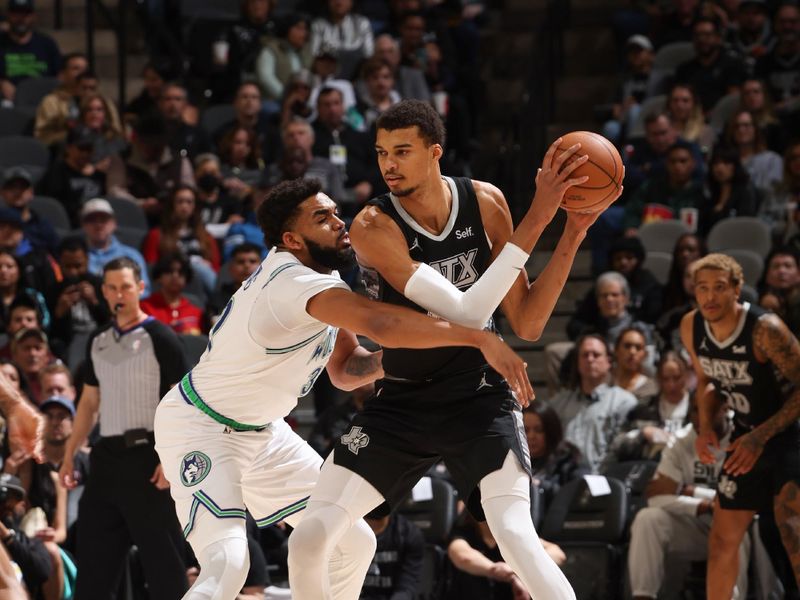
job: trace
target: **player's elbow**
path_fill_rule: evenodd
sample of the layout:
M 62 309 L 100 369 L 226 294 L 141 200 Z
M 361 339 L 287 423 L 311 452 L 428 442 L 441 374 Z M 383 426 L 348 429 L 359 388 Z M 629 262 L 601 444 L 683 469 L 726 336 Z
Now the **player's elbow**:
M 543 333 L 545 325 L 545 321 L 535 320 L 524 323 L 519 323 L 513 326 L 513 330 L 517 336 L 527 341 L 535 342 L 539 340 Z

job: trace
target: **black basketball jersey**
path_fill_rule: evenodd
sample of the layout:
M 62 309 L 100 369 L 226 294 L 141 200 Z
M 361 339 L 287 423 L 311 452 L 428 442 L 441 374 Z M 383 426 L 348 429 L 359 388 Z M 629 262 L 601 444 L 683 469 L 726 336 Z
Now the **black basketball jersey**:
M 735 330 L 727 340 L 717 341 L 699 310 L 695 313 L 693 337 L 694 349 L 703 372 L 714 385 L 734 413 L 734 438 L 750 431 L 775 414 L 781 407 L 792 391 L 792 386 L 777 370 L 771 362 L 762 363 L 757 360 L 754 353 L 753 332 L 757 320 L 767 311 L 744 302 L 741 318 Z M 794 423 L 777 437 L 798 432 L 798 424 Z
M 438 271 L 461 291 L 469 289 L 485 271 L 490 262 L 490 248 L 480 214 L 477 197 L 470 178 L 443 178 L 450 186 L 453 198 L 450 216 L 442 232 L 437 236 L 423 229 L 404 209 L 397 198 L 388 193 L 369 202 L 395 221 L 403 232 L 412 260 L 426 263 Z M 470 347 L 448 347 L 419 350 L 384 348 L 383 353 L 383 367 L 386 374 L 391 377 L 419 381 L 434 379 L 483 367 L 487 363 L 480 351 Z M 372 299 L 411 308 L 419 312 L 429 313 L 391 287 L 377 271 L 362 267 L 362 275 L 368 294 Z M 492 327 L 491 320 L 486 326 Z

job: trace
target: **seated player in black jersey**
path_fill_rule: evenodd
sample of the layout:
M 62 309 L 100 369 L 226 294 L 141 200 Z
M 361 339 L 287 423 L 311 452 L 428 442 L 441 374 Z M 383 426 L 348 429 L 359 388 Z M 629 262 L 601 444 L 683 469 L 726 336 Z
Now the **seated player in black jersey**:
M 470 348 L 424 351 L 384 348 L 382 362 L 385 377 L 376 384 L 376 393 L 337 444 L 322 469 L 319 482 L 308 503 L 307 515 L 289 539 L 289 571 L 293 596 L 302 600 L 328 600 L 330 584 L 324 568 L 338 538 L 362 516 L 383 503 L 397 506 L 431 465 L 443 458 L 471 514 L 487 523 L 504 557 L 532 596 L 552 600 L 569 600 L 575 597 L 567 579 L 543 549 L 530 518 L 530 462 L 519 403 L 504 380 Z M 439 165 L 446 134 L 440 118 L 431 104 L 407 99 L 386 110 L 377 120 L 376 148 L 378 163 L 390 193 L 370 201 L 354 220 L 350 234 L 370 296 L 378 302 L 399 305 L 476 329 L 491 328 L 493 311 L 500 305 L 517 336 L 538 339 L 557 301 L 580 244 L 599 213 L 569 213 L 563 233 L 551 260 L 532 285 L 526 276 L 525 263 L 539 236 L 555 215 L 568 188 L 586 182 L 573 171 L 586 162 L 577 145 L 559 150 L 559 139 L 548 149 L 536 178 L 537 190 L 532 205 L 514 232 L 510 211 L 501 190 L 488 183 L 442 176 Z
M 733 259 L 723 254 L 710 254 L 691 265 L 698 308 L 684 316 L 681 325 L 682 340 L 691 356 L 697 378 L 697 397 L 700 424 L 696 447 L 700 459 L 709 464 L 714 462 L 713 450 L 719 448 L 719 441 L 712 428 L 713 416 L 720 402 L 725 402 L 734 412 L 734 426 L 719 482 L 713 523 L 709 538 L 707 596 L 708 600 L 730 600 L 737 576 L 737 554 L 739 545 L 755 514 L 772 510 L 796 578 L 800 578 L 800 427 L 800 343 L 777 316 L 738 300 L 743 280 L 742 267 Z

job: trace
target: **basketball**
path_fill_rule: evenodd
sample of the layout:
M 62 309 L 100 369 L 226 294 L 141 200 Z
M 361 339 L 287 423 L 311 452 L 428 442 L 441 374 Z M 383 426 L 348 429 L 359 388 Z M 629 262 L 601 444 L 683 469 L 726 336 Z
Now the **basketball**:
M 621 156 L 613 144 L 601 135 L 586 131 L 575 131 L 564 135 L 557 152 L 565 151 L 575 144 L 580 143 L 580 148 L 572 160 L 585 154 L 589 156 L 588 161 L 570 174 L 571 179 L 587 175 L 589 180 L 580 185 L 570 187 L 565 194 L 561 204 L 566 211 L 583 212 L 592 212 L 606 208 L 609 198 L 616 194 L 622 184 L 623 166 Z

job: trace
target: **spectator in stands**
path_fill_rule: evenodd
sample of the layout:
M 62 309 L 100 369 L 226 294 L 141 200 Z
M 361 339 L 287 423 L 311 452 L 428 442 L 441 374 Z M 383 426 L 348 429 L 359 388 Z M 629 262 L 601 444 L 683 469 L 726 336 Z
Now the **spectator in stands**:
M 275 161 L 280 145 L 280 134 L 273 120 L 267 117 L 262 110 L 262 96 L 258 85 L 254 82 L 248 81 L 241 84 L 237 90 L 233 104 L 235 115 L 234 119 L 220 127 L 213 135 L 216 145 L 219 146 L 219 140 L 232 128 L 238 126 L 254 131 L 257 138 L 257 144 L 261 151 L 262 160 L 268 164 Z M 197 167 L 197 159 L 195 159 L 195 167 Z
M 692 26 L 699 13 L 700 0 L 675 0 L 662 3 L 645 1 L 646 8 L 653 18 L 653 28 L 655 32 L 656 45 L 660 47 L 675 42 L 687 42 L 692 40 Z M 720 31 L 725 28 L 722 24 Z
M 787 112 L 796 112 L 800 107 L 800 7 L 790 2 L 783 2 L 775 12 L 774 21 L 775 43 L 770 52 L 758 60 L 755 72 L 758 77 L 766 82 L 770 93 L 781 111 Z
M 796 209 L 800 204 L 800 141 L 788 145 L 784 153 L 784 169 L 782 181 L 767 192 L 761 205 L 759 216 L 771 226 L 774 239 L 783 240 L 794 235 L 796 228 L 797 214 Z
M 215 154 L 206 153 L 196 156 L 194 177 L 197 184 L 197 195 L 198 207 L 201 213 L 201 219 L 204 225 L 209 225 L 239 222 L 243 220 L 241 216 L 241 202 L 230 194 L 223 183 L 223 176 L 219 159 Z
M 767 148 L 764 133 L 759 129 L 753 116 L 749 111 L 740 109 L 733 114 L 727 125 L 726 134 L 726 141 L 736 149 L 743 166 L 748 173 L 753 184 L 757 188 L 765 192 L 781 181 L 783 174 L 783 161 L 781 156 Z
M 605 123 L 603 129 L 603 135 L 616 144 L 621 143 L 640 113 L 641 104 L 647 96 L 653 66 L 654 50 L 652 43 L 646 36 L 639 34 L 630 37 L 626 43 L 626 71 L 621 78 L 612 107 L 612 118 Z
M 55 90 L 43 98 L 37 109 L 34 131 L 34 136 L 47 146 L 63 143 L 69 130 L 78 120 L 78 99 L 79 95 L 78 82 L 78 76 L 88 68 L 89 64 L 85 54 L 76 52 L 68 54 L 64 57 L 58 76 L 60 84 Z
M 674 308 L 685 304 L 695 296 L 686 294 L 684 282 L 685 270 L 688 265 L 707 253 L 704 239 L 693 233 L 685 233 L 678 238 L 672 252 L 672 260 L 667 283 L 664 288 L 662 311 L 666 312 Z
M 40 409 L 45 418 L 43 437 L 44 462 L 40 464 L 31 459 L 20 462 L 13 452 L 4 465 L 4 471 L 20 478 L 26 488 L 29 508 L 40 510 L 44 517 L 34 536 L 43 542 L 51 560 L 52 574 L 42 586 L 42 595 L 45 600 L 61 600 L 65 581 L 63 554 L 59 546 L 67 540 L 67 515 L 68 492 L 58 481 L 58 473 L 63 457 L 65 444 L 71 434 L 75 410 L 73 402 L 65 397 L 51 396 L 42 402 Z M 76 462 L 76 467 L 83 481 L 88 473 L 88 454 L 81 452 L 82 459 Z
M 744 59 L 744 63 L 749 73 L 753 72 L 757 60 L 767 54 L 774 44 L 768 6 L 766 0 L 741 0 L 736 15 L 736 24 L 728 30 L 727 43 L 732 50 Z
M 93 153 L 91 160 L 96 169 L 102 172 L 107 172 L 111 162 L 111 157 L 122 153 L 127 147 L 127 142 L 118 116 L 113 104 L 100 94 L 92 93 L 81 99 L 80 108 L 79 123 L 94 134 L 95 138 Z
M 494 538 L 485 522 L 477 522 L 468 511 L 463 511 L 453 528 L 447 550 L 448 556 L 453 566 L 452 577 L 446 599 L 451 600 L 527 600 L 528 595 L 524 586 L 508 564 L 504 562 Z M 559 566 L 566 562 L 566 556 L 560 547 L 555 544 L 541 540 L 546 552 Z
M 255 65 L 256 78 L 262 92 L 268 112 L 278 112 L 285 88 L 291 75 L 303 69 L 310 69 L 313 55 L 310 40 L 310 24 L 308 16 L 301 13 L 290 13 L 280 21 L 276 29 L 276 36 L 268 38 L 258 55 Z
M 761 194 L 751 182 L 748 173 L 741 164 L 738 151 L 730 146 L 720 146 L 715 148 L 709 163 L 707 194 L 699 207 L 699 231 L 703 236 L 707 236 L 712 227 L 718 222 L 726 218 L 741 216 L 755 216 L 758 212 L 761 199 Z
M 0 508 L 0 538 L 11 559 L 16 563 L 24 585 L 33 597 L 37 597 L 42 591 L 42 586 L 51 576 L 53 571 L 50 556 L 41 539 L 34 537 L 30 537 L 22 531 L 22 518 L 25 513 L 25 501 L 26 497 L 25 488 L 18 477 L 5 473 L 0 476 L 0 488 L 3 492 Z
M 44 400 L 40 389 L 39 373 L 44 367 L 51 362 L 51 355 L 47 336 L 41 329 L 31 328 L 23 328 L 15 333 L 11 343 L 11 357 L 13 362 L 19 366 L 30 392 L 29 398 L 33 403 L 38 404 Z
M 353 417 L 363 410 L 364 404 L 376 392 L 373 382 L 352 391 L 343 402 L 331 405 L 318 415 L 308 439 L 309 444 L 325 459 L 333 450 L 334 445 L 347 430 Z
M 704 561 L 707 556 L 708 540 L 717 482 L 730 429 L 726 416 L 727 408 L 724 402 L 720 402 L 720 408 L 712 425 L 720 440 L 720 449 L 716 450 L 717 462 L 711 465 L 701 462 L 695 451 L 697 412 L 692 406 L 692 424 L 679 431 L 676 442 L 665 449 L 656 472 L 646 490 L 648 505 L 637 513 L 631 528 L 631 542 L 628 554 L 628 571 L 634 600 L 655 599 L 666 582 L 670 588 L 677 588 L 678 582 L 675 578 L 665 579 L 665 560 L 667 556 L 685 561 Z M 747 566 L 739 569 L 738 598 L 747 597 Z M 740 545 L 739 557 L 740 565 L 747 565 L 749 561 L 749 538 Z
M 402 99 L 417 99 L 427 101 L 431 101 L 431 93 L 422 70 L 418 68 L 401 64 L 401 55 L 399 42 L 389 34 L 381 34 L 375 38 L 375 51 L 373 56 L 380 59 L 391 67 L 395 84 L 395 89 Z M 361 78 L 357 84 L 359 96 L 363 96 L 367 94 L 365 81 Z
M 268 179 L 270 187 L 282 180 L 302 177 L 319 179 L 324 192 L 337 202 L 341 202 L 345 195 L 341 171 L 326 158 L 313 155 L 312 150 L 315 140 L 314 132 L 310 124 L 302 119 L 296 117 L 283 128 L 283 135 L 284 154 L 279 165 L 271 165 L 268 170 Z
M 627 417 L 626 432 L 619 434 L 612 445 L 606 458 L 606 464 L 625 461 L 654 459 L 673 439 L 676 433 L 689 422 L 689 409 L 688 368 L 686 362 L 675 351 L 668 351 L 662 357 L 656 370 L 658 385 L 651 396 L 640 399 L 643 403 L 634 408 Z
M 314 57 L 311 67 L 312 90 L 309 99 L 309 107 L 316 107 L 319 93 L 324 88 L 331 88 L 339 90 L 342 94 L 345 111 L 345 121 L 358 131 L 364 131 L 365 127 L 363 117 L 356 108 L 357 101 L 353 83 L 347 79 L 338 78 L 338 60 L 336 52 L 332 49 L 323 46 Z
M 8 29 L 0 34 L 0 93 L 5 100 L 14 101 L 17 87 L 19 83 L 29 78 L 48 77 L 55 77 L 61 65 L 61 56 L 58 46 L 50 36 L 34 30 L 35 10 L 33 0 L 9 0 L 7 6 L 7 17 Z
M 22 395 L 26 401 L 30 401 L 29 396 L 29 391 L 23 375 L 18 366 L 13 363 L 10 358 L 0 357 L 0 376 L 4 376 L 11 385 L 14 390 Z M 5 436 L 6 428 L 6 423 L 4 418 L 0 417 L 1 422 L 0 429 Z
M 704 202 L 702 186 L 692 179 L 696 165 L 691 146 L 686 142 L 678 141 L 666 152 L 666 176 L 648 178 L 626 203 L 623 225 L 627 235 L 635 235 L 637 228 L 648 222 L 665 219 L 678 219 L 683 209 L 698 209 Z
M 0 206 L 5 206 L 18 212 L 23 225 L 22 229 L 24 237 L 33 247 L 50 252 L 54 251 L 58 242 L 58 236 L 51 223 L 40 216 L 35 210 L 30 208 L 30 204 L 34 196 L 32 176 L 24 167 L 9 167 L 3 174 L 3 182 L 0 188 Z
M 253 244 L 260 249 L 262 256 L 266 255 L 268 249 L 266 248 L 263 233 L 256 219 L 256 211 L 265 198 L 269 188 L 267 177 L 263 177 L 244 206 L 243 221 L 231 225 L 226 234 L 223 244 L 223 257 L 226 262 L 231 258 L 234 249 L 244 242 Z
M 677 304 L 666 310 L 656 323 L 656 329 L 662 349 L 669 349 L 684 353 L 684 347 L 680 332 L 680 322 L 684 315 L 697 307 L 694 292 L 694 280 L 691 274 L 690 262 L 683 267 L 683 271 L 680 279 L 684 298 L 684 303 Z
M 723 47 L 721 26 L 717 19 L 706 17 L 700 17 L 692 24 L 692 38 L 696 56 L 676 69 L 676 81 L 689 84 L 696 90 L 704 111 L 708 113 L 724 95 L 737 92 L 746 75 L 746 71 L 742 59 Z
M 142 72 L 143 86 L 141 91 L 124 109 L 124 120 L 129 123 L 134 122 L 143 115 L 157 111 L 158 100 L 165 83 L 175 78 L 174 67 L 166 60 L 152 60 L 145 63 Z
M 611 352 L 603 337 L 596 334 L 590 334 L 580 337 L 576 344 L 569 389 L 563 390 L 551 399 L 551 404 L 565 425 L 565 439 L 576 445 L 595 472 L 604 460 L 610 445 L 625 423 L 628 414 L 638 403 L 635 396 L 629 392 L 608 383 L 611 371 Z
M 758 284 L 759 300 L 759 305 L 779 315 L 793 332 L 800 331 L 800 257 L 794 247 L 775 247 L 765 259 L 765 268 L 761 279 Z
M 365 84 L 363 94 L 359 98 L 358 110 L 363 114 L 366 128 L 372 128 L 378 117 L 387 109 L 401 100 L 400 94 L 394 89 L 395 83 L 392 66 L 380 57 L 373 57 L 364 63 L 361 70 L 361 76 Z
M 105 325 L 110 317 L 110 310 L 103 300 L 101 288 L 102 281 L 98 276 L 89 271 L 89 249 L 85 239 L 77 236 L 64 238 L 59 246 L 58 257 L 63 279 L 56 287 L 50 301 L 52 313 L 51 335 L 61 341 L 66 348 L 63 358 L 71 368 L 76 369 L 85 357 L 86 344 L 90 335 L 97 327 Z
M 279 121 L 281 129 L 296 118 L 300 118 L 309 122 L 313 115 L 313 113 L 310 103 L 310 99 L 312 91 L 313 79 L 312 75 L 306 70 L 301 70 L 290 77 L 285 89 L 282 101 Z
M 259 180 L 264 166 L 260 153 L 260 148 L 255 130 L 237 125 L 228 130 L 219 141 L 219 155 L 223 178 L 223 184 L 230 194 L 241 200 L 248 196 L 252 192 L 252 188 Z
M 37 189 L 39 194 L 56 198 L 62 203 L 70 218 L 73 228 L 78 227 L 81 208 L 86 201 L 104 195 L 106 190 L 106 175 L 95 168 L 91 161 L 94 151 L 95 137 L 93 133 L 83 126 L 79 125 L 70 130 L 66 138 L 66 147 L 64 157 L 51 163 Z
M 377 546 L 374 558 L 368 569 L 359 599 L 364 600 L 392 600 L 411 599 L 417 597 L 419 584 L 422 576 L 425 541 L 422 533 L 418 527 L 400 514 L 396 513 L 390 515 L 380 516 L 370 514 L 364 518 L 377 537 Z
M 187 123 L 184 116 L 189 105 L 188 100 L 188 92 L 184 86 L 174 81 L 163 86 L 158 102 L 158 108 L 166 123 L 167 137 L 167 143 L 175 156 L 187 157 L 191 160 L 199 154 L 210 150 L 210 143 L 202 129 L 192 124 Z
M 704 153 L 714 146 L 716 135 L 712 128 L 706 124 L 702 108 L 694 90 L 690 85 L 677 83 L 671 87 L 667 99 L 667 111 L 670 115 L 673 125 L 677 131 L 680 138 L 698 145 Z
M 542 401 L 536 400 L 523 411 L 523 422 L 530 456 L 534 483 L 544 491 L 545 507 L 548 507 L 555 496 L 563 485 L 592 471 L 583 457 L 577 447 L 564 439 L 563 426 L 557 413 L 550 405 Z
M 658 389 L 656 382 L 650 377 L 644 373 L 645 364 L 648 359 L 653 362 L 653 357 L 648 357 L 648 342 L 647 333 L 635 326 L 631 326 L 622 331 L 617 338 L 614 345 L 614 365 L 612 371 L 612 384 L 632 393 L 640 402 L 656 393 Z
M 374 196 L 373 190 L 381 179 L 380 171 L 376 167 L 374 146 L 366 135 L 357 131 L 345 122 L 345 111 L 342 92 L 334 88 L 322 88 L 317 98 L 317 119 L 312 123 L 314 134 L 313 155 L 327 159 L 341 171 L 346 189 L 351 191 L 355 201 L 355 211 L 359 210 L 362 204 Z
M 207 321 L 213 325 L 234 293 L 238 290 L 241 285 L 258 267 L 262 260 L 262 256 L 265 252 L 261 246 L 248 242 L 244 242 L 233 248 L 231 255 L 227 261 L 228 278 L 224 279 L 221 275 L 217 286 L 206 304 Z
M 203 311 L 184 295 L 187 283 L 191 281 L 192 271 L 189 261 L 185 256 L 179 253 L 164 254 L 155 265 L 153 271 L 153 277 L 158 286 L 158 290 L 146 298 L 142 300 L 141 305 L 144 312 L 169 326 L 174 331 L 179 334 L 198 335 L 202 333 Z
M 102 274 L 104 266 L 112 260 L 122 257 L 127 257 L 139 264 L 142 271 L 142 277 L 145 284 L 145 291 L 149 292 L 149 282 L 144 259 L 138 250 L 123 244 L 114 236 L 117 224 L 113 209 L 107 200 L 100 198 L 95 198 L 86 203 L 81 211 L 81 227 L 85 235 L 89 254 L 88 271 L 98 276 Z
M 46 366 L 40 371 L 39 378 L 42 394 L 46 398 L 55 396 L 62 397 L 74 402 L 76 398 L 76 390 L 70 370 L 60 362 L 56 362 Z
M 2 347 L 0 347 L 0 357 L 10 359 L 12 355 L 11 350 L 11 342 L 18 331 L 25 329 L 43 329 L 42 324 L 43 315 L 41 309 L 34 296 L 24 293 L 18 295 L 12 302 L 8 309 L 8 321 L 4 331 L 8 337 L 8 342 Z M 56 359 L 52 355 L 50 359 Z
M 29 274 L 24 264 L 14 253 L 6 249 L 0 249 L 0 327 L 8 327 L 11 306 L 19 296 L 26 296 L 36 303 L 39 309 L 40 319 L 43 328 L 47 328 L 51 325 L 44 294 L 48 291 L 41 292 L 35 287 L 31 286 Z M 1 222 L 0 224 L 0 236 L 3 232 Z
M 0 208 L 0 254 L 6 252 L 12 255 L 17 267 L 17 273 L 15 279 L 23 282 L 25 288 L 30 288 L 36 293 L 47 295 L 56 283 L 56 266 L 52 256 L 43 250 L 34 247 L 26 237 L 23 228 L 23 224 L 18 212 L 10 208 Z
M 171 191 L 178 185 L 194 185 L 193 171 L 189 158 L 174 154 L 168 145 L 168 134 L 167 125 L 161 115 L 144 115 L 134 124 L 131 149 L 121 158 L 113 158 L 108 173 L 108 191 L 111 196 L 130 199 L 140 205 L 147 215 L 149 224 L 153 226 L 157 224 L 162 210 L 162 205 Z
M 763 133 L 769 149 L 778 152 L 783 152 L 786 145 L 787 134 L 774 109 L 772 98 L 763 81 L 758 79 L 748 78 L 742 83 L 740 108 L 749 111 L 753 117 L 757 126 Z
M 328 16 L 318 18 L 313 21 L 311 27 L 311 42 L 312 54 L 316 55 L 322 46 L 326 46 L 338 52 L 340 68 L 340 76 L 347 79 L 352 79 L 360 62 L 374 54 L 374 42 L 372 29 L 367 19 L 360 15 L 352 13 L 353 5 L 353 0 L 327 0 Z
M 161 225 L 148 233 L 143 245 L 143 255 L 148 264 L 153 265 L 169 253 L 181 252 L 189 259 L 194 276 L 198 277 L 207 293 L 212 293 L 216 280 L 216 274 L 220 267 L 219 251 L 215 239 L 205 230 L 196 200 L 196 194 L 193 187 L 180 185 L 171 192 L 163 213 Z

